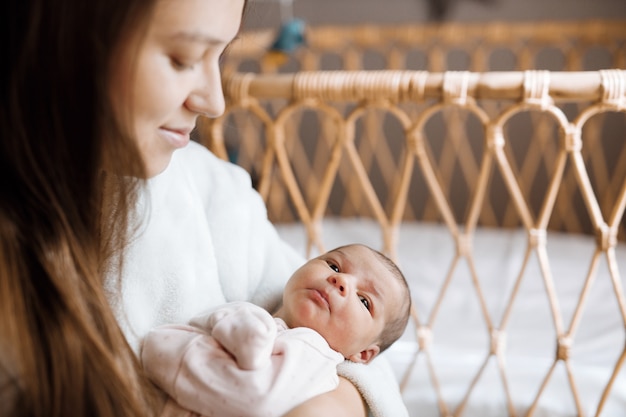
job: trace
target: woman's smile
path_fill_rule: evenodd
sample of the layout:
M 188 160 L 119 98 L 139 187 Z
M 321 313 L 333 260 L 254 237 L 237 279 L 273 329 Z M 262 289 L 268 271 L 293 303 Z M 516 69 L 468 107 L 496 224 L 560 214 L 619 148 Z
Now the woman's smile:
M 190 140 L 190 136 L 191 128 L 176 128 L 160 127 L 159 132 L 160 136 L 164 139 L 171 145 L 175 148 L 182 148 L 188 144 Z

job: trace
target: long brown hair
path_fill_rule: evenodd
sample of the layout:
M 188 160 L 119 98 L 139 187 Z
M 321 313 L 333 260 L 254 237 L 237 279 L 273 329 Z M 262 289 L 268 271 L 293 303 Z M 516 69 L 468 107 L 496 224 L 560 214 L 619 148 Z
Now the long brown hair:
M 102 269 L 111 254 L 120 252 L 127 241 L 128 217 L 134 206 L 141 180 L 118 180 L 120 172 L 143 175 L 143 167 L 138 151 L 123 126 L 118 125 L 108 98 L 109 71 L 114 48 L 130 28 L 145 27 L 156 0 L 9 0 L 1 21 L 8 34 L 2 45 L 0 129 L 0 174 L 3 184 L 0 188 L 0 401 L 0 413 L 16 416 L 144 416 L 153 414 L 151 390 L 111 311 L 103 288 Z M 112 183 L 115 192 L 105 192 Z

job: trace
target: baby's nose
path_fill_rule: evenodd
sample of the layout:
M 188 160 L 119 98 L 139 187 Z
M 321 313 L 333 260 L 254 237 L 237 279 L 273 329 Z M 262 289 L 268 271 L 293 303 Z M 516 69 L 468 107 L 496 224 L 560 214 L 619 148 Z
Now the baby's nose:
M 340 293 L 345 294 L 347 289 L 347 279 L 342 274 L 338 274 L 330 277 L 329 280 L 332 285 L 339 290 Z

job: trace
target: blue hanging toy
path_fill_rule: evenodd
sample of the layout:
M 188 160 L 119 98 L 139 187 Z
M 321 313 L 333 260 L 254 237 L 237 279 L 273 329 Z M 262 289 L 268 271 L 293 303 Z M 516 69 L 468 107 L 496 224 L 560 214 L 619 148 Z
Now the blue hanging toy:
M 302 45 L 305 43 L 305 22 L 300 19 L 293 18 L 292 14 L 293 0 L 280 0 L 281 4 L 281 19 L 282 23 L 276 38 L 264 58 L 265 64 L 269 66 L 274 70 L 284 65 L 288 60 L 290 55 Z M 285 9 L 288 5 L 288 10 Z

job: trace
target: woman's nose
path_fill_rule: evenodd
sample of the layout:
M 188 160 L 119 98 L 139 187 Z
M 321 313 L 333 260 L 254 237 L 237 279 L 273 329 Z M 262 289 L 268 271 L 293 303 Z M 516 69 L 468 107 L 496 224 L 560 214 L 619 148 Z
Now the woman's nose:
M 193 112 L 212 118 L 222 115 L 225 109 L 225 102 L 222 87 L 219 67 L 216 63 L 215 65 L 208 65 L 201 75 L 197 87 L 192 91 L 187 99 L 187 107 Z

